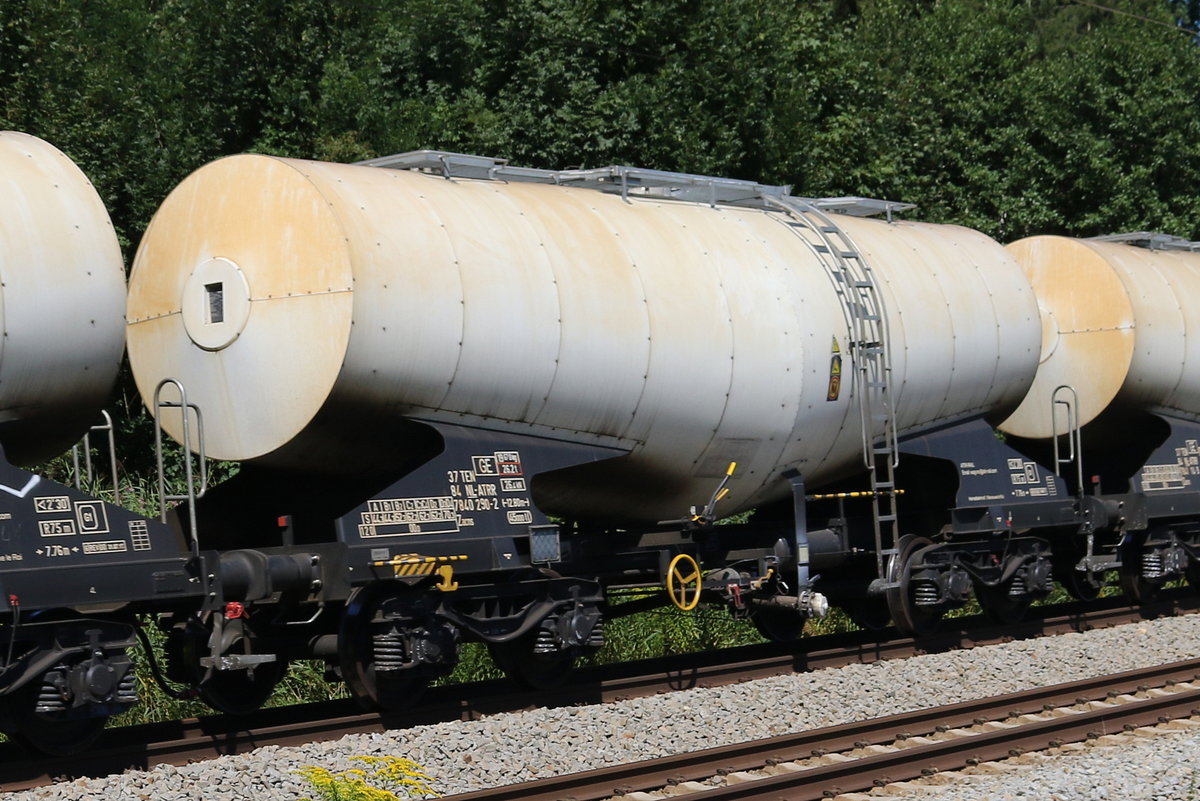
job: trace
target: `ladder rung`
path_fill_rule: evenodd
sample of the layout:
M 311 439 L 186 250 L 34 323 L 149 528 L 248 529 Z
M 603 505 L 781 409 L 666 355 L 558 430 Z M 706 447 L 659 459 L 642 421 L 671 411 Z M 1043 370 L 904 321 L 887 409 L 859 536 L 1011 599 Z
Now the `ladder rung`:
M 866 280 L 859 280 L 854 282 L 854 287 L 862 289 L 868 289 L 866 288 L 874 289 L 875 285 L 872 281 Z
M 879 315 L 875 314 L 865 313 L 856 313 L 856 317 L 861 320 L 871 322 L 875 322 L 880 320 Z
M 825 233 L 840 233 L 839 229 L 835 226 L 820 226 L 820 230 Z
M 861 258 L 859 254 L 855 251 L 842 251 L 840 254 L 841 258 L 846 259 L 857 259 Z
M 819 253 L 830 253 L 829 248 L 824 245 L 814 244 L 812 246 L 815 251 Z
M 897 515 L 890 514 L 888 515 L 878 515 L 878 521 L 882 523 L 885 522 L 897 522 Z

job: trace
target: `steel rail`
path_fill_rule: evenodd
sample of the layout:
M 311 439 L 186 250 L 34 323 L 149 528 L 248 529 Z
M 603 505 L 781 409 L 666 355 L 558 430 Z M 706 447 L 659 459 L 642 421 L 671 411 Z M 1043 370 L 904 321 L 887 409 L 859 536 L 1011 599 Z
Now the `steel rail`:
M 1200 678 L 1200 659 L 1156 667 L 815 730 L 446 797 L 446 801 L 592 801 L 707 779 L 716 775 L 742 773 L 784 763 L 1028 715 L 1053 707 L 1076 705 Z M 725 801 L 729 799 L 818 799 L 1013 755 L 1163 721 L 1181 715 L 1200 714 L 1200 687 L 1098 708 L 1059 717 L 1008 724 L 985 731 L 825 765 L 739 781 L 725 786 L 687 792 L 690 801 Z
M 507 679 L 432 688 L 413 709 L 402 714 L 365 713 L 348 699 L 262 710 L 248 717 L 223 715 L 109 729 L 87 753 L 67 758 L 30 758 L 11 743 L 0 743 L 0 787 L 7 791 L 43 786 L 61 778 L 110 775 L 128 769 L 147 769 L 159 764 L 178 764 L 243 752 L 265 745 L 300 745 L 356 733 L 373 733 L 427 723 L 478 719 L 492 714 L 529 708 L 604 703 L 680 689 L 725 685 L 766 677 L 890 659 L 1109 626 L 1200 611 L 1200 599 L 1183 590 L 1165 593 L 1163 600 L 1138 607 L 1117 599 L 1034 608 L 1029 619 L 1007 626 L 988 624 L 979 616 L 947 620 L 937 634 L 917 640 L 899 636 L 893 629 L 806 637 L 794 643 L 757 645 L 581 669 L 567 687 L 551 692 L 520 691 Z

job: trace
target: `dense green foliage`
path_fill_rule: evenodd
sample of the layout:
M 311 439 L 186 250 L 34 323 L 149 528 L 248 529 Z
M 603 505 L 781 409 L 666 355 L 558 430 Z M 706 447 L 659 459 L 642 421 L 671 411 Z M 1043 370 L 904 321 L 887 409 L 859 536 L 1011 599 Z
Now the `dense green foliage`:
M 160 201 L 188 172 L 221 155 L 249 151 L 349 161 L 411 149 L 436 148 L 508 157 L 516 164 L 555 168 L 622 163 L 791 184 L 800 195 L 858 194 L 916 202 L 922 219 L 971 225 L 1005 241 L 1033 233 L 1092 234 L 1145 228 L 1200 238 L 1200 44 L 1178 24 L 1195 26 L 1198 10 L 1193 0 L 1111 0 L 1100 4 L 1050 0 L 563 0 L 8 0 L 0 5 L 0 127 L 27 131 L 59 145 L 93 179 L 113 216 L 128 257 Z M 121 406 L 141 416 L 130 382 L 123 380 Z M 127 465 L 139 473 L 149 467 L 147 459 Z
M 1182 0 L 1110 0 L 1122 14 L 1056 0 L 831 0 L 803 3 L 780 0 L 511 0 L 379 0 L 375 2 L 299 0 L 10 0 L 0 7 L 0 126 L 29 131 L 62 146 L 97 183 L 127 247 L 135 243 L 157 203 L 188 171 L 218 156 L 246 150 L 346 160 L 423 147 L 486 153 L 531 166 L 593 166 L 617 162 L 794 184 L 802 194 L 862 193 L 918 202 L 924 218 L 972 224 L 1005 239 L 1043 230 L 1091 233 L 1122 228 L 1158 228 L 1200 236 L 1195 190 L 1200 176 L 1200 56 L 1192 37 L 1171 24 L 1193 24 L 1196 4 Z

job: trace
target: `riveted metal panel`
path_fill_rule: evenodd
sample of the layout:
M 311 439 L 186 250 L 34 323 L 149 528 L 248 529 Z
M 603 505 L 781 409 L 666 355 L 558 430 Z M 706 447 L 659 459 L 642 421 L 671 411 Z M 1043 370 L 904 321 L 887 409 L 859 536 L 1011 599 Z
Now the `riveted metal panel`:
M 99 195 L 77 166 L 60 151 L 36 137 L 14 132 L 0 132 L 0 326 L 0 438 L 11 461 L 24 465 L 59 454 L 94 423 L 118 372 L 123 346 L 124 267 L 115 232 Z
M 775 480 L 767 482 L 762 501 L 778 495 L 779 474 L 792 467 L 810 476 L 837 471 L 862 460 L 856 443 L 860 433 L 858 408 L 853 392 L 850 337 L 832 279 L 816 255 L 793 230 L 791 217 L 783 214 L 742 214 L 743 220 L 755 232 L 759 246 L 749 252 L 761 253 L 768 268 L 758 275 L 766 294 L 775 288 L 791 310 L 786 326 L 773 336 L 767 333 L 765 341 L 777 343 L 784 370 L 768 372 L 778 383 L 774 396 L 788 421 L 775 436 L 783 441 L 774 460 Z M 836 363 L 842 372 L 836 397 L 830 394 L 831 371 Z
M 793 295 L 795 288 L 787 285 L 783 265 L 764 249 L 755 225 L 763 216 L 728 207 L 664 206 L 665 221 L 693 233 L 704 246 L 704 260 L 713 266 L 715 284 L 723 295 L 731 337 L 727 353 L 728 367 L 724 405 L 703 451 L 692 463 L 692 474 L 698 478 L 717 479 L 725 474 L 729 462 L 738 462 L 738 470 L 749 482 L 760 481 L 776 467 L 779 454 L 795 419 L 794 398 L 800 397 L 804 351 Z M 780 403 L 767 402 L 761 390 L 763 376 L 775 376 Z
M 477 415 L 503 420 L 524 421 L 540 408 L 553 378 L 559 337 L 559 312 L 552 274 L 543 251 L 522 223 L 520 212 L 508 209 L 502 196 L 497 198 L 497 187 L 487 183 L 442 181 L 424 189 L 452 244 L 461 281 L 463 313 L 462 346 L 453 378 L 440 408 L 469 411 Z
M 852 374 L 854 354 L 834 280 L 784 212 L 597 192 L 548 184 L 464 179 L 376 168 L 247 157 L 273 166 L 231 164 L 216 180 L 201 177 L 224 162 L 201 169 L 165 203 L 140 250 L 131 299 L 131 358 L 141 386 L 150 386 L 172 367 L 190 388 L 194 381 L 214 386 L 208 425 L 229 443 L 254 442 L 241 456 L 328 469 L 340 443 L 357 428 L 360 447 L 385 454 L 403 443 L 360 435 L 403 415 L 590 442 L 615 441 L 631 453 L 625 458 L 539 479 L 539 495 L 558 511 L 655 519 L 677 516 L 707 498 L 728 460 L 740 461 L 724 512 L 787 494 L 782 471 L 799 467 L 813 486 L 862 465 L 861 430 Z M 1015 404 L 1031 377 L 1039 329 L 1028 282 L 997 243 L 966 229 L 838 219 L 873 265 L 890 313 L 901 430 Z M 337 268 L 343 289 L 313 298 L 311 309 L 272 303 L 278 314 L 303 313 L 299 323 L 269 320 L 289 337 L 318 330 L 328 352 L 309 365 L 302 352 L 257 324 L 258 300 L 237 340 L 221 350 L 203 351 L 180 328 L 159 358 L 146 360 L 132 346 L 134 338 L 155 339 L 143 305 L 163 293 L 170 317 L 195 263 L 215 256 L 238 264 L 255 295 L 254 269 L 303 271 L 321 257 Z M 177 247 L 178 238 L 229 242 L 230 235 L 256 240 L 272 267 L 252 268 L 237 254 Z M 245 416 L 247 404 L 293 397 L 311 402 L 291 421 Z M 280 230 L 329 230 L 328 240 L 293 254 Z M 267 208 L 238 207 L 237 217 L 260 220 L 252 230 L 218 211 L 244 200 Z M 255 375 L 241 355 L 286 362 Z M 320 215 L 294 199 L 316 197 Z M 283 196 L 258 184 L 290 184 Z
M 1050 437 L 1049 394 L 1059 384 L 1073 385 L 1079 397 L 1079 422 L 1084 425 L 1102 412 L 1124 416 L 1127 411 L 1150 410 L 1196 419 L 1200 412 L 1200 314 L 1193 299 L 1200 296 L 1200 253 L 1145 248 L 1116 242 L 1049 237 L 1032 237 L 1009 245 L 1037 288 L 1044 332 L 1042 360 L 1034 387 L 1018 412 L 1003 424 L 1005 430 L 1033 437 Z M 1067 424 L 1060 418 L 1057 429 L 1062 432 Z
M 622 202 L 618 197 L 602 196 L 604 204 L 598 207 L 613 224 L 615 233 L 626 245 L 644 287 L 649 320 L 650 356 L 644 387 L 627 436 L 645 444 L 642 451 L 652 458 L 657 470 L 669 469 L 671 473 L 689 473 L 719 424 L 732 369 L 731 354 L 733 333 L 727 303 L 713 262 L 708 255 L 710 244 L 703 235 L 717 223 L 711 207 L 691 206 L 691 210 L 699 213 L 690 229 L 669 221 L 670 202 L 660 201 Z
M 532 417 L 533 424 L 555 430 L 590 432 L 613 437 L 627 437 L 648 371 L 651 345 L 649 315 L 643 283 L 634 259 L 607 218 L 596 209 L 594 192 L 555 193 L 550 196 L 534 187 L 516 184 L 506 187 L 512 202 L 531 212 L 521 215 L 531 238 L 539 244 L 551 266 L 558 304 L 560 334 L 555 377 L 543 404 Z
M 436 199 L 439 185 L 404 172 L 389 170 L 362 171 L 342 165 L 311 162 L 289 162 L 310 178 L 328 200 L 343 235 L 353 268 L 353 323 L 345 350 L 355 358 L 345 358 L 334 392 L 338 404 L 354 409 L 388 407 L 402 399 L 413 408 L 440 408 L 450 390 L 462 352 L 465 310 L 462 274 L 458 267 L 455 242 L 443 224 L 444 203 Z
M 131 275 L 128 305 L 128 349 L 139 391 L 149 406 L 156 384 L 166 376 L 180 379 L 205 416 L 207 454 L 218 459 L 249 459 L 267 454 L 300 435 L 324 404 L 342 367 L 352 320 L 352 273 L 346 237 L 328 199 L 295 165 L 271 158 L 243 156 L 220 160 L 199 171 L 175 189 L 155 215 L 139 247 Z M 214 258 L 236 264 L 248 287 L 251 307 L 240 336 L 219 350 L 206 350 L 189 336 L 182 309 L 189 299 L 185 292 L 206 293 L 204 283 L 189 280 L 198 269 L 204 270 Z M 178 413 L 162 421 L 171 436 L 181 436 Z
M 1133 308 L 1135 344 L 1128 375 L 1116 400 L 1123 405 L 1182 415 L 1195 419 L 1200 411 L 1200 318 L 1195 299 L 1200 297 L 1200 253 L 1172 250 L 1153 250 L 1121 244 L 1088 243 L 1103 254 L 1125 286 Z
M 968 228 L 905 222 L 888 223 L 856 217 L 843 223 L 881 275 L 889 312 L 898 429 L 911 430 L 959 417 L 975 415 L 1018 404 L 1028 386 L 1036 358 L 1039 338 L 1035 298 L 1015 262 L 990 239 Z

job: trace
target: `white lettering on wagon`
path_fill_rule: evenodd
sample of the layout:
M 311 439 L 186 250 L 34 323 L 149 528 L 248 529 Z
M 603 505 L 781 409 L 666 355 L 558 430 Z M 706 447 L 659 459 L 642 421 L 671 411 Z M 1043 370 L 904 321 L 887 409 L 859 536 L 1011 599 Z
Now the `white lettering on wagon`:
M 375 537 L 454 533 L 460 529 L 455 500 L 449 496 L 386 499 L 369 500 L 367 511 L 360 513 L 359 536 L 365 538 Z

